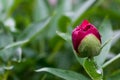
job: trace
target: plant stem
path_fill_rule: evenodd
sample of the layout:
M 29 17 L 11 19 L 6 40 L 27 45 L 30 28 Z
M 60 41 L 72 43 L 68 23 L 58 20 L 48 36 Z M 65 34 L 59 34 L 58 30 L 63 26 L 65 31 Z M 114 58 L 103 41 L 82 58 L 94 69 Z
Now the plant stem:
M 104 68 L 107 67 L 107 66 L 115 61 L 120 58 L 120 52 L 119 54 L 104 64 L 103 65 L 102 67 Z
M 7 80 L 9 73 L 7 70 L 3 76 L 3 80 Z

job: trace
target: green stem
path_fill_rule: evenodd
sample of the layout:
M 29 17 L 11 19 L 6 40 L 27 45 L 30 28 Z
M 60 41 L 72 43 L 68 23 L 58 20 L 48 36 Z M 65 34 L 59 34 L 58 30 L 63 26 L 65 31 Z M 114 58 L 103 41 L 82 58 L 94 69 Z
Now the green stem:
M 7 70 L 3 76 L 3 79 L 1 80 L 7 80 L 9 73 Z
M 10 71 L 6 69 L 3 70 L 5 70 L 5 74 L 4 72 L 2 80 L 7 80 L 10 73 Z M 9 62 L 8 60 L 7 66 L 10 66 L 11 64 L 10 60 Z
M 120 58 L 120 52 L 119 54 L 104 64 L 103 65 L 102 67 L 104 68 L 107 67 L 107 66 L 115 61 Z

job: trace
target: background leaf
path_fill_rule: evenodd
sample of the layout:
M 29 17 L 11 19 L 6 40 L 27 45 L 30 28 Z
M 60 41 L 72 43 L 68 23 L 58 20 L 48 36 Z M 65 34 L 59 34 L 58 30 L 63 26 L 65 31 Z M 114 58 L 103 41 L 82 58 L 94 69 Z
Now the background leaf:
M 107 41 L 109 36 L 109 38 L 111 38 L 113 33 L 112 28 L 110 21 L 106 18 L 101 25 L 99 30 L 101 35 L 103 45 L 105 42 L 106 41 Z M 110 49 L 111 44 L 111 40 L 105 47 L 104 46 L 101 52 L 99 53 L 101 54 L 96 57 L 97 64 L 102 65 L 106 59 L 107 56 Z M 101 58 L 102 56 L 102 60 Z
M 105 63 L 104 62 L 103 68 L 105 77 L 109 77 L 108 78 L 113 74 L 116 74 L 113 76 L 117 76 L 117 73 L 120 69 L 119 60 L 120 62 L 120 53 L 114 57 Z M 118 72 L 118 74 L 119 74 L 119 73 Z M 116 77 L 116 79 L 117 79 L 117 78 Z
M 35 21 L 39 21 L 48 17 L 49 11 L 47 6 L 46 5 L 45 1 L 43 0 L 35 0 L 34 4 L 34 8 L 33 11 L 34 9 L 33 14 L 34 18 L 33 16 L 34 20 Z
M 88 10 L 88 8 L 90 8 L 92 6 L 95 1 L 96 0 L 87 0 L 87 1 L 83 3 L 75 13 L 75 14 L 72 20 L 73 20 L 73 26 L 75 26 L 75 24 L 79 18 L 80 18 L 83 13 L 86 13 L 84 12 Z
M 74 72 L 72 71 L 59 69 L 51 68 L 42 68 L 35 71 L 38 72 L 42 72 L 43 71 L 48 72 L 53 74 L 66 80 L 89 80 L 89 79 L 82 75 Z
M 108 80 L 111 80 L 109 79 L 114 80 L 118 80 L 120 78 L 119 74 L 120 76 L 120 70 L 115 72 L 114 73 L 109 76 L 108 75 Z
M 119 72 L 120 64 L 119 66 L 120 58 L 119 58 L 115 60 L 113 60 L 116 56 L 120 53 L 120 48 L 119 50 L 120 44 L 120 35 L 115 35 L 120 33 L 120 9 L 120 1 L 118 0 L 0 0 L 0 80 L 9 80 L 7 79 L 14 80 L 60 80 L 62 79 L 57 76 L 53 75 L 50 75 L 53 73 L 38 73 L 34 72 L 34 69 L 37 69 L 41 67 L 55 67 L 55 69 L 59 70 L 64 69 L 68 71 L 69 73 L 69 69 L 73 74 L 75 73 L 86 76 L 90 78 L 88 74 L 90 74 L 90 69 L 95 66 L 89 66 L 93 63 L 87 63 L 87 67 L 84 68 L 83 66 L 86 59 L 87 58 L 82 58 L 78 57 L 72 46 L 71 34 L 73 29 L 74 28 L 78 25 L 85 19 L 86 19 L 98 28 L 100 28 L 99 30 L 101 34 L 102 38 L 102 46 L 107 40 L 111 39 L 108 44 L 104 47 L 100 55 L 95 57 L 95 61 L 97 61 L 98 68 L 99 68 L 103 67 L 103 68 L 103 72 L 104 72 L 103 76 L 105 80 L 119 80 Z M 112 60 L 114 61 L 111 62 L 105 67 L 104 68 L 103 66 Z M 108 16 L 110 18 L 109 19 L 104 17 Z M 91 72 L 95 72 L 96 73 L 95 71 L 91 71 Z M 89 73 L 87 72 L 85 71 L 89 71 Z M 25 76 L 30 76 L 28 77 Z
M 72 45 L 71 40 L 71 36 L 69 34 L 60 32 L 58 31 L 55 32 L 58 34 L 58 35 L 69 43 L 70 43 L 71 47 Z M 78 61 L 82 66 L 84 61 L 85 58 L 80 58 L 78 57 L 76 52 L 73 50 L 75 56 Z
M 48 18 L 48 19 L 44 21 L 39 23 L 33 24 L 29 27 L 25 29 L 21 35 L 20 34 L 19 40 L 30 40 L 32 38 L 46 27 L 47 27 L 48 23 L 50 22 L 50 18 Z
M 57 31 L 55 32 L 62 38 L 68 42 L 71 43 L 71 37 L 68 33 L 64 33 Z

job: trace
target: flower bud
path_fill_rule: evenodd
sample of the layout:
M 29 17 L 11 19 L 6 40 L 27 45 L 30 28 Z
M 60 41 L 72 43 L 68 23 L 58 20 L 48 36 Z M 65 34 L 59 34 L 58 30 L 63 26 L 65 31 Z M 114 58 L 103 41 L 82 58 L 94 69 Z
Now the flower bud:
M 78 56 L 83 57 L 90 57 L 97 56 L 99 54 L 101 46 L 101 37 L 96 27 L 90 23 L 86 20 L 84 20 L 81 25 L 77 26 L 72 32 L 72 39 L 73 47 L 76 52 L 78 55 Z

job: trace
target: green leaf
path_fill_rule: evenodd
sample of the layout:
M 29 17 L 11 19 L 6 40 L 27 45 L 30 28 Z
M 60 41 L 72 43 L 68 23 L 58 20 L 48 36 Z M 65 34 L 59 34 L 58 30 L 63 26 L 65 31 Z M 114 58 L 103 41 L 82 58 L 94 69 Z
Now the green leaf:
M 66 41 L 70 43 L 71 45 L 71 35 L 67 33 L 63 33 L 58 31 L 56 31 L 57 35 L 58 35 Z
M 78 10 L 76 11 L 74 16 L 72 20 L 73 20 L 74 23 L 79 19 L 84 12 L 88 10 L 88 8 L 91 8 L 89 7 L 93 5 L 92 4 L 96 1 L 94 0 L 87 0 L 86 2 L 82 4 Z
M 6 46 L 1 48 L 0 53 L 0 57 L 5 61 L 7 61 L 9 58 L 14 56 L 13 60 L 14 59 L 16 61 L 20 62 L 21 60 L 21 56 L 22 58 L 21 53 L 23 52 L 19 51 L 22 49 L 19 47 L 19 48 L 17 47 L 22 45 L 28 42 L 28 40 L 24 40 L 26 41 L 20 41 L 9 44 Z M 6 57 L 6 58 L 5 59 L 5 57 Z
M 34 20 L 35 21 L 39 21 L 46 18 L 47 16 L 48 18 L 48 12 L 49 14 L 48 9 L 48 8 L 45 3 L 45 0 L 35 0 L 34 7 L 33 11 L 34 9 L 33 14 L 34 18 L 33 16 Z
M 28 40 L 23 40 L 25 41 L 18 41 L 8 45 L 1 49 L 7 50 L 6 49 L 14 47 L 19 46 L 28 42 Z
M 13 55 L 16 49 L 15 46 L 14 48 L 10 48 L 3 50 L 5 49 L 1 50 L 0 51 L 0 57 L 3 61 L 7 62 L 9 59 L 10 61 L 10 59 Z
M 0 23 L 0 49 L 2 49 L 6 46 L 13 43 L 13 37 L 10 33 L 10 32 L 7 31 L 4 26 Z M 7 59 L 11 56 L 10 55 L 8 55 L 12 53 L 12 49 L 7 49 L 9 50 L 5 50 L 3 53 L 3 50 L 0 50 L 0 58 L 3 60 L 9 60 Z M 2 55 L 7 55 L 5 56 Z
M 58 6 L 56 10 L 59 14 L 73 10 L 72 9 L 72 0 L 60 0 L 62 1 L 58 1 L 61 3 L 57 4 Z
M 9 44 L 13 43 L 13 36 L 11 34 L 5 27 L 1 22 L 0 24 L 0 48 L 2 48 L 8 45 Z
M 101 46 L 101 51 L 113 38 L 113 37 L 109 39 Z
M 0 33 L 0 56 L 1 60 L 6 61 L 8 61 L 13 55 L 14 57 L 17 47 L 29 41 L 27 40 L 23 41 L 13 42 L 13 36 L 9 33 L 11 32 L 8 32 L 6 28 L 1 24 L 0 25 L 0 30 L 1 28 Z M 20 58 L 22 56 L 19 56 L 19 60 Z M 17 52 L 16 54 L 18 54 Z
M 67 31 L 67 28 L 71 21 L 71 20 L 68 16 L 64 15 L 62 16 L 61 16 L 58 22 L 58 26 L 60 30 L 60 31 L 65 32 Z
M 109 42 L 113 43 L 113 40 L 115 40 L 116 36 L 118 37 L 118 33 L 117 35 L 114 36 L 105 41 L 101 47 L 101 51 L 108 43 L 109 45 Z M 116 40 L 117 42 L 117 39 Z M 114 41 L 114 42 L 115 42 L 115 41 Z
M 6 0 L 0 0 L 0 21 L 4 21 L 8 16 L 11 9 L 14 3 L 14 0 L 8 0 L 10 1 Z
M 13 57 L 12 60 L 20 62 L 21 61 L 22 53 L 22 49 L 19 47 L 17 46 L 20 46 L 28 42 L 28 40 L 24 40 L 26 41 L 21 41 L 15 42 L 6 46 L 2 48 L 1 47 L 0 54 L 0 58 L 1 56 L 3 60 L 6 61 L 11 57 Z M 11 52 L 10 53 L 10 51 L 11 51 Z M 4 58 L 5 57 L 7 58 Z
M 56 47 L 53 48 L 53 52 L 52 50 L 51 55 L 49 55 L 48 59 L 47 57 L 47 62 L 51 62 L 55 59 L 54 58 L 63 45 L 63 42 L 62 41 L 58 41 L 54 46 Z
M 11 34 L 7 33 L 0 33 L 0 48 L 2 48 L 8 45 L 9 44 L 13 43 L 13 38 Z
M 102 43 L 104 43 L 109 39 L 107 38 L 111 38 L 113 33 L 112 28 L 110 21 L 106 18 L 105 18 L 101 25 L 99 30 L 101 35 L 102 41 Z M 101 54 L 95 57 L 96 59 L 97 64 L 102 65 L 106 59 L 106 57 L 110 49 L 112 40 L 110 40 L 108 44 L 105 45 L 107 46 L 104 46 L 100 53 Z M 102 58 L 102 59 L 101 60 L 101 58 Z
M 58 31 L 56 31 L 57 34 L 66 41 L 72 46 L 71 35 L 67 33 L 63 33 Z M 79 58 L 77 55 L 77 54 L 73 48 L 72 48 L 75 56 L 78 61 L 82 66 L 83 64 L 83 63 L 85 59 L 86 58 Z
M 18 37 L 18 40 L 29 40 L 39 33 L 40 32 L 46 28 L 51 19 L 49 17 L 47 20 L 37 23 L 35 23 L 26 28 L 23 32 L 24 33 L 20 33 L 22 34 Z
M 3 7 L 5 10 L 6 11 L 10 10 L 10 9 L 12 6 L 14 2 L 14 0 L 8 0 L 10 1 L 4 0 L 2 0 L 3 6 Z
M 108 76 L 107 80 L 119 80 L 120 78 L 120 70 L 119 70 L 115 72 L 109 76 Z
M 120 68 L 119 61 L 120 63 L 120 53 L 117 55 L 116 56 L 105 63 L 104 63 L 102 67 L 103 67 L 104 73 L 104 75 L 107 75 L 105 76 L 110 75 L 116 71 L 118 71 Z
M 98 67 L 93 60 L 89 59 L 85 59 L 84 64 L 83 66 L 86 71 L 92 79 L 93 80 L 102 80 L 102 69 L 98 68 Z
M 77 73 L 72 71 L 59 69 L 51 68 L 42 68 L 35 71 L 38 72 L 44 72 L 42 71 L 48 72 L 52 74 L 62 78 L 66 80 L 90 80 L 81 74 L 79 74 Z

